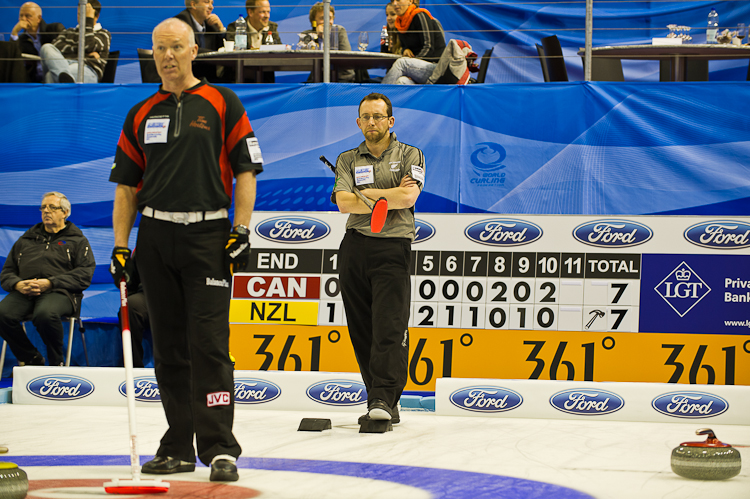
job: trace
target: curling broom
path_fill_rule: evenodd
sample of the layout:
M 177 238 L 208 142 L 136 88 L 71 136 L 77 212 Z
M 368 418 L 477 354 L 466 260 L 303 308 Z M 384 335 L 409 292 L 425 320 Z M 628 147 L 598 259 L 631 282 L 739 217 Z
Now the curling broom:
M 388 204 L 385 197 L 380 197 L 374 204 L 355 187 L 354 192 L 365 204 L 371 211 L 370 224 L 371 231 L 374 233 L 380 233 L 385 223 L 388 212 Z M 320 160 L 329 167 L 334 174 L 336 174 L 336 169 L 324 156 L 320 156 Z
M 140 475 L 140 466 L 137 445 L 134 384 L 133 379 L 133 367 L 131 337 L 129 326 L 129 318 L 127 298 L 127 286 L 124 276 L 120 282 L 123 354 L 126 378 L 126 389 L 129 425 L 130 441 L 131 480 L 117 479 L 104 483 L 105 493 L 114 494 L 155 494 L 168 492 L 170 484 L 159 480 L 141 480 Z

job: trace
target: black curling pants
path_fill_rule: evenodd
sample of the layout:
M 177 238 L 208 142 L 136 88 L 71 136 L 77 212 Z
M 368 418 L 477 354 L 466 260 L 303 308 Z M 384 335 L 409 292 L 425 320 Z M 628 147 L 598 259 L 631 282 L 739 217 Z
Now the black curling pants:
M 229 313 L 231 276 L 224 250 L 231 225 L 227 219 L 206 221 L 185 225 L 142 217 L 137 242 L 137 264 L 148 305 L 154 348 L 155 372 L 169 428 L 161 440 L 157 455 L 168 456 L 190 462 L 196 461 L 192 438 L 195 434 L 199 459 L 207 466 L 216 455 L 224 454 L 239 457 L 241 449 L 232 432 L 234 409 L 234 392 L 233 369 L 229 356 Z
M 411 242 L 405 238 L 377 238 L 365 236 L 354 230 L 348 230 L 340 246 L 339 255 L 340 267 L 339 274 L 349 333 L 368 395 L 368 400 L 381 399 L 392 408 L 396 405 L 407 382 L 408 356 L 408 323 L 410 312 L 410 281 L 409 270 L 411 254 Z

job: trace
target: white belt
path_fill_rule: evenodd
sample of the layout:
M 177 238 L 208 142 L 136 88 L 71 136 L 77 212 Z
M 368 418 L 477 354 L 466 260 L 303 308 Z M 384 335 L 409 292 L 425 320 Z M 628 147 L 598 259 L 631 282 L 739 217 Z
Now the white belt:
M 228 213 L 227 209 L 222 209 L 214 211 L 198 212 L 168 212 L 156 210 L 147 206 L 142 210 L 142 215 L 159 220 L 185 224 L 197 223 L 206 220 L 214 220 L 228 218 Z

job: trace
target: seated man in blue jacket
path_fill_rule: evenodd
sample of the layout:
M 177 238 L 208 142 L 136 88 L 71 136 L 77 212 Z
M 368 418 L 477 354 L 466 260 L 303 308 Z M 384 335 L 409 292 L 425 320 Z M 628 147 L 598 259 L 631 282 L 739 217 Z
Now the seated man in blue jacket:
M 15 242 L 0 274 L 0 286 L 10 293 L 0 303 L 0 334 L 20 363 L 31 365 L 44 365 L 45 359 L 24 333 L 21 322 L 29 317 L 46 345 L 49 365 L 58 366 L 63 364 L 63 328 L 60 317 L 73 314 L 83 291 L 90 286 L 96 264 L 90 244 L 79 228 L 66 220 L 71 212 L 71 204 L 65 196 L 57 191 L 44 194 L 41 206 L 42 222 L 33 226 Z

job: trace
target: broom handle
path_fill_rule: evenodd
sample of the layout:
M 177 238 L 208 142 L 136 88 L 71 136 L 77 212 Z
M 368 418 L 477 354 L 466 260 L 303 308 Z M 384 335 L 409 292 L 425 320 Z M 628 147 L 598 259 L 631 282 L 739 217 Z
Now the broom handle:
M 131 334 L 129 324 L 129 314 L 127 298 L 127 287 L 124 277 L 120 282 L 121 311 L 122 329 L 122 340 L 124 363 L 125 369 L 127 402 L 128 410 L 130 445 L 131 474 L 134 481 L 140 480 L 140 466 L 137 448 L 136 422 L 135 411 L 135 400 L 133 374 L 133 363 L 131 339 Z

